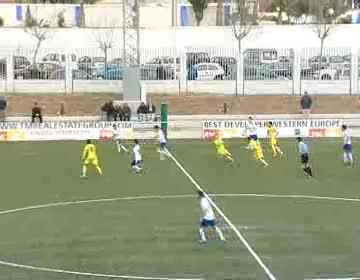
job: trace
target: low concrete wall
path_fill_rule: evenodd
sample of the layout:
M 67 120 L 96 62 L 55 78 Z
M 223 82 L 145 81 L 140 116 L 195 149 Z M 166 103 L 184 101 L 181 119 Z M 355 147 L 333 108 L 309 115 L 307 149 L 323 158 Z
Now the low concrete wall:
M 5 81 L 0 81 L 0 92 L 19 93 L 35 93 L 39 94 L 60 93 L 65 93 L 69 94 L 76 93 L 122 93 L 122 81 L 88 80 L 80 81 L 74 81 L 67 86 L 66 81 L 50 80 L 15 80 L 12 87 Z M 170 94 L 178 95 L 182 93 L 226 95 L 236 95 L 236 81 L 190 81 L 183 83 L 177 80 L 173 81 L 143 81 L 147 93 Z M 296 88 L 294 93 L 294 85 L 293 81 L 245 81 L 244 86 L 241 82 L 237 84 L 238 96 L 243 94 L 250 95 L 298 95 Z M 350 81 L 301 81 L 301 87 L 302 91 L 308 91 L 315 95 L 324 94 L 328 95 L 335 94 L 350 94 Z M 353 92 L 354 95 L 358 93 Z

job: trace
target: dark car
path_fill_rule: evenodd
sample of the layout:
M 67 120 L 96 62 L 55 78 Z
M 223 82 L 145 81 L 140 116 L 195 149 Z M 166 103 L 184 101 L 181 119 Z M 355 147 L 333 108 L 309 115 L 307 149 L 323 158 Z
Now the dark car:
M 59 65 L 55 64 L 46 62 L 39 62 L 41 63 L 36 63 L 35 68 L 32 64 L 24 68 L 14 70 L 14 77 L 15 79 L 32 80 L 38 80 L 49 79 L 53 72 L 63 69 L 64 68 Z
M 24 56 L 14 56 L 14 70 L 27 68 L 28 67 L 31 65 L 30 61 Z
M 186 54 L 186 61 L 187 69 L 189 69 L 193 66 L 200 63 L 209 63 L 211 59 L 210 58 L 207 52 L 189 52 L 187 53 Z
M 91 72 L 91 70 L 90 70 L 92 66 L 92 58 L 88 56 L 84 56 L 80 58 L 79 57 L 78 64 L 78 69 L 83 71 L 88 72 L 88 71 Z
M 41 73 L 40 71 L 35 65 L 35 68 L 32 64 L 24 68 L 16 69 L 14 71 L 14 79 L 23 80 L 44 79 L 41 77 Z
M 97 69 L 104 67 L 105 63 L 105 58 L 101 57 L 97 57 L 83 56 L 78 61 L 78 69 L 87 73 L 91 75 L 93 75 L 95 74 Z
M 233 57 L 223 56 L 215 56 L 217 57 L 212 57 L 211 60 L 212 63 L 217 63 L 221 66 L 223 67 L 225 74 L 225 78 L 231 80 L 236 79 L 237 60 Z
M 141 80 L 165 80 L 174 79 L 174 71 L 169 68 L 162 65 L 157 65 L 147 64 L 141 66 L 140 71 L 141 76 Z

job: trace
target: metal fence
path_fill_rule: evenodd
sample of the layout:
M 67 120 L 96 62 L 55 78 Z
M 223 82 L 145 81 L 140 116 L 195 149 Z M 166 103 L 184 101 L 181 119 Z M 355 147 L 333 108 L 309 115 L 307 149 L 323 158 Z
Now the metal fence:
M 167 83 L 174 83 L 176 91 L 207 92 L 205 85 L 214 85 L 226 87 L 226 91 L 247 94 L 269 93 L 292 94 L 324 85 L 333 93 L 355 93 L 352 83 L 353 63 L 353 53 L 350 48 L 324 48 L 322 52 L 318 49 L 302 49 L 298 54 L 292 49 L 254 48 L 244 50 L 240 59 L 237 48 L 228 48 L 200 47 L 198 48 L 176 49 L 172 48 L 164 49 L 142 49 L 139 67 L 142 81 L 160 85 Z M 0 82 L 9 80 L 13 83 L 13 87 L 7 87 L 7 91 L 17 91 L 27 81 L 33 81 L 29 85 L 34 87 L 47 86 L 51 82 L 61 84 L 65 83 L 62 90 L 66 91 L 70 79 L 72 91 L 78 91 L 87 85 L 101 85 L 104 92 L 107 84 L 100 81 L 112 81 L 113 89 L 120 85 L 124 74 L 124 68 L 121 48 L 110 48 L 105 51 L 98 48 L 63 50 L 46 49 L 42 48 L 37 51 L 33 49 L 18 49 L 14 51 L 0 51 Z M 357 74 L 356 86 L 359 87 L 359 74 Z M 324 88 L 320 93 L 326 93 Z M 356 55 L 360 58 L 360 51 Z M 40 81 L 49 81 L 44 84 Z

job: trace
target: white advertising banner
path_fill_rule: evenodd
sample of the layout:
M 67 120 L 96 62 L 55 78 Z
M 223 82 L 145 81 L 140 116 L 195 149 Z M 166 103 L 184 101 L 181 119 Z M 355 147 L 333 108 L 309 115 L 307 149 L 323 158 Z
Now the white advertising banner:
M 342 120 L 336 119 L 319 119 L 297 120 L 286 120 L 259 120 L 255 121 L 257 128 L 257 135 L 261 138 L 267 137 L 266 124 L 267 122 L 271 121 L 278 130 L 280 138 L 289 138 L 298 136 L 307 137 L 337 137 L 341 136 L 341 130 Z M 217 121 L 203 121 L 203 138 L 210 139 L 219 133 L 222 138 L 243 138 L 247 136 L 247 130 L 248 122 L 245 120 L 223 120 Z
M 40 141 L 63 140 L 75 140 L 98 139 L 106 140 L 113 138 L 113 126 L 115 123 L 122 139 L 132 139 L 134 134 L 133 123 L 127 122 L 109 122 L 87 121 L 61 121 L 59 122 L 29 123 L 19 122 L 6 122 L 0 123 L 0 141 Z

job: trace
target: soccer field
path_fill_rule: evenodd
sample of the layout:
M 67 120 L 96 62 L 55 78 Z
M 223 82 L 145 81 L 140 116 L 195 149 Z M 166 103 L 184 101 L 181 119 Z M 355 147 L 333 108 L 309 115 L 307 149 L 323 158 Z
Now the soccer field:
M 199 202 L 196 197 L 196 186 L 173 159 L 160 160 L 154 144 L 143 144 L 144 174 L 137 176 L 130 168 L 131 154 L 117 153 L 112 143 L 98 143 L 98 151 L 104 174 L 101 178 L 91 170 L 87 180 L 80 179 L 82 142 L 24 143 L 0 143 L 1 180 L 0 213 L 0 280 L 59 280 L 108 279 L 268 279 L 266 268 L 277 280 L 312 279 L 360 278 L 360 205 L 359 166 L 345 168 L 342 162 L 342 145 L 340 140 L 310 140 L 311 160 L 316 178 L 312 180 L 306 179 L 301 169 L 295 140 L 284 140 L 281 145 L 286 157 L 273 159 L 269 150 L 265 149 L 265 156 L 270 163 L 270 168 L 264 168 L 254 161 L 251 152 L 245 150 L 245 142 L 234 140 L 228 145 L 237 162 L 233 165 L 217 157 L 213 145 L 202 141 L 170 142 L 169 150 L 201 188 L 210 194 L 216 204 L 254 251 L 250 252 L 238 235 L 220 214 L 216 216 L 228 241 L 222 244 L 210 231 L 206 245 L 198 243 L 198 227 L 200 216 Z M 360 145 L 355 143 L 355 161 L 360 155 L 356 153 Z

